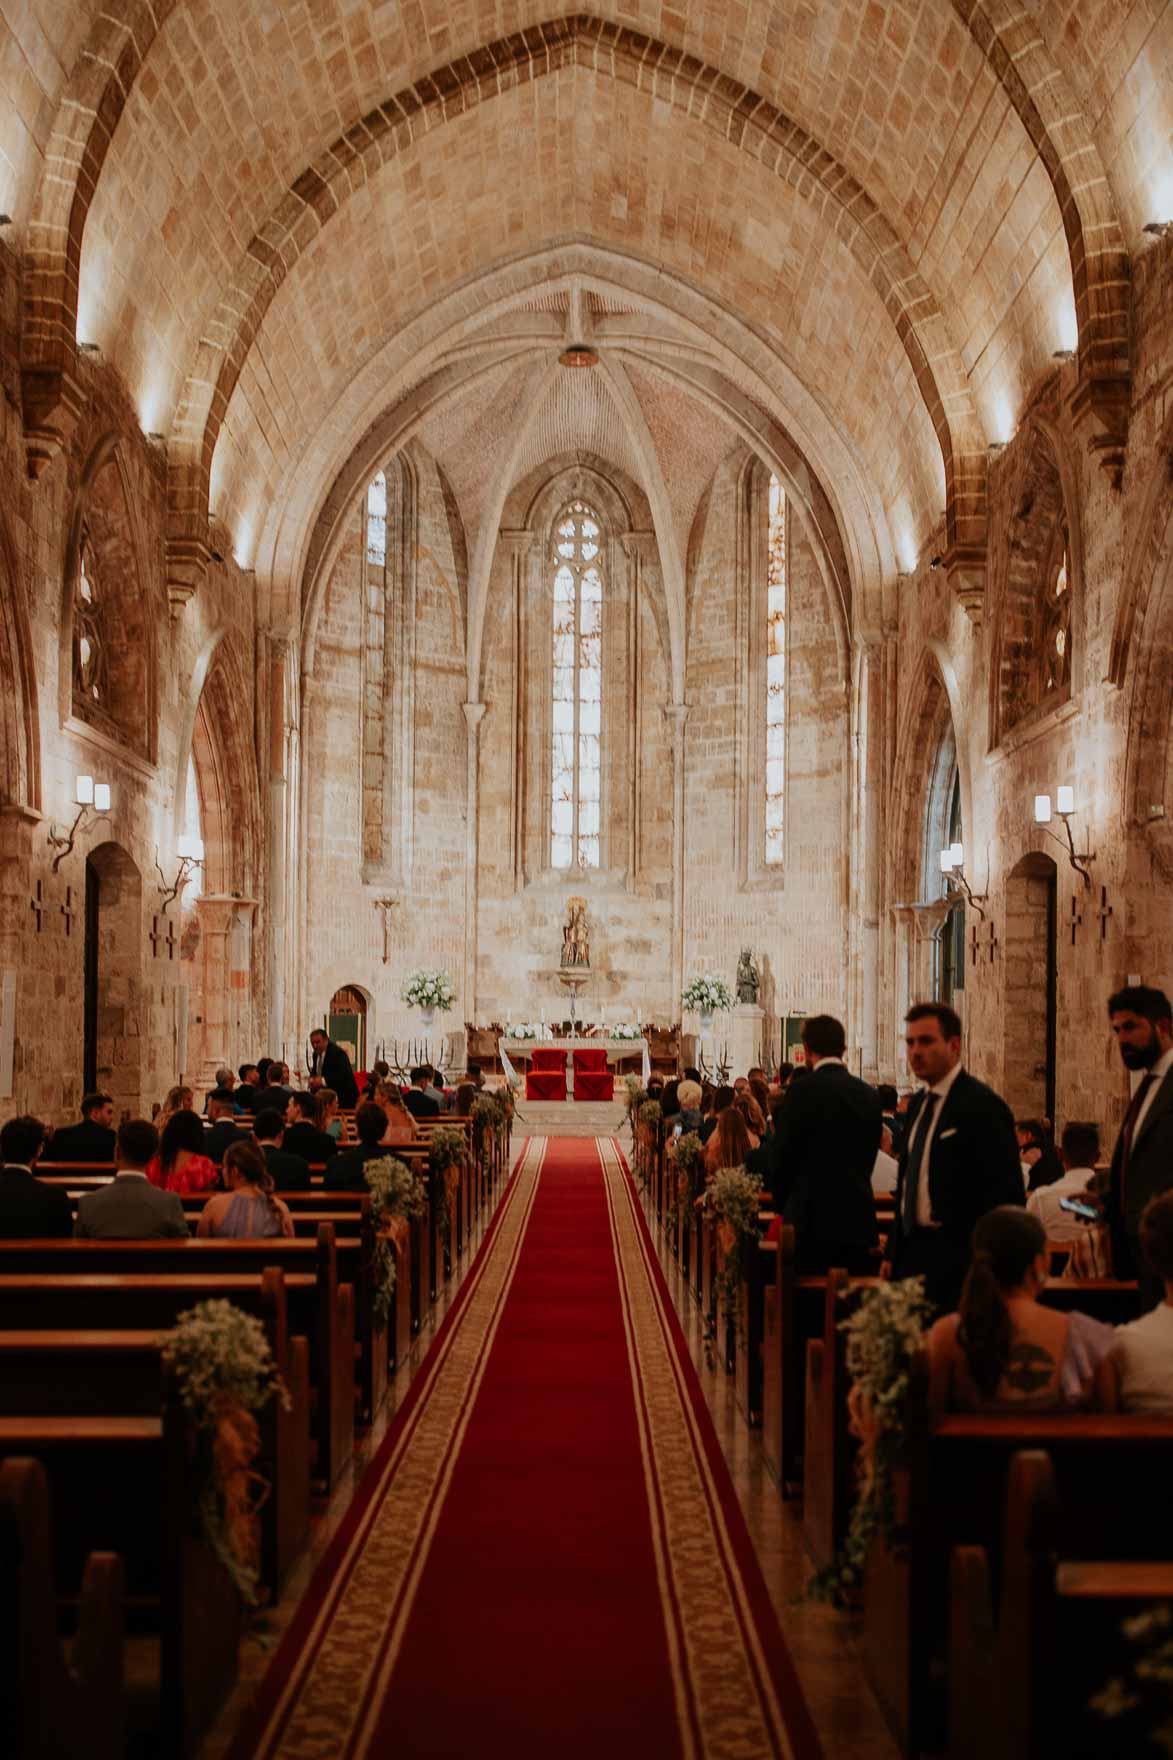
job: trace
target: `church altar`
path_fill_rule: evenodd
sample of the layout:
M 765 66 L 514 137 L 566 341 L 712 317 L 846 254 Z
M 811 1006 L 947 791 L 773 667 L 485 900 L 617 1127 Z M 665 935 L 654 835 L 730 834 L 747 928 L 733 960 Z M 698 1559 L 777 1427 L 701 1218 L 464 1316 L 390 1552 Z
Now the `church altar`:
M 498 1048 L 504 1073 L 509 1082 L 520 1082 L 522 1078 L 515 1072 L 509 1053 L 515 1056 L 532 1054 L 535 1049 L 556 1049 L 567 1051 L 567 1090 L 569 1098 L 573 1096 L 573 1052 L 578 1049 L 602 1049 L 608 1053 L 608 1060 L 641 1055 L 641 1078 L 645 1088 L 652 1073 L 647 1038 L 609 1038 L 601 1035 L 574 1037 L 550 1037 L 529 1039 L 512 1039 L 503 1033 Z

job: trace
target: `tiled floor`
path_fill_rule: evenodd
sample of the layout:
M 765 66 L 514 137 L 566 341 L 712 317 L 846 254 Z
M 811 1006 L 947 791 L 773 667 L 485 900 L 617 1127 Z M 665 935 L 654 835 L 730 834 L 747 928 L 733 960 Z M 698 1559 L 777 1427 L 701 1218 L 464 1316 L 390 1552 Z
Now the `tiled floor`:
M 677 1277 L 674 1261 L 661 1251 L 662 1262 L 700 1381 L 783 1632 L 829 1760 L 897 1760 L 898 1751 L 865 1682 L 854 1647 L 850 1620 L 827 1606 L 795 1602 L 810 1569 L 802 1545 L 799 1517 L 793 1505 L 783 1502 L 763 1460 L 759 1436 L 749 1430 L 736 1406 L 731 1379 L 706 1365 L 699 1310 Z M 311 1543 L 278 1608 L 264 1615 L 255 1635 L 243 1644 L 239 1687 L 202 1748 L 200 1760 L 222 1760 L 244 1703 L 268 1665 L 274 1645 L 289 1622 L 313 1570 L 348 1507 L 356 1482 L 381 1440 L 440 1321 L 459 1288 L 459 1275 L 439 1298 L 429 1327 L 414 1348 L 409 1363 L 397 1374 L 381 1417 L 358 1442 L 353 1467 L 316 1518 Z M 460 1276 L 473 1255 L 466 1253 Z

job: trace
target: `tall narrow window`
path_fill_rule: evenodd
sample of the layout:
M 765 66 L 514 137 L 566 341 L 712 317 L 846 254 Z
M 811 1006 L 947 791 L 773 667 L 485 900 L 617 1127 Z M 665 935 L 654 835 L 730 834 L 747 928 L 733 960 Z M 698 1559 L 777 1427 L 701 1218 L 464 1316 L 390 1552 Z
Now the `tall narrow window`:
M 386 551 L 387 498 L 386 480 L 383 472 L 379 472 L 372 480 L 368 488 L 367 503 L 367 562 L 379 568 L 385 567 Z
M 770 865 L 783 862 L 786 750 L 786 607 L 787 589 L 786 566 L 786 500 L 782 485 L 775 475 L 770 477 L 768 501 L 766 592 L 766 749 L 765 802 L 765 862 Z
M 601 697 L 602 579 L 599 565 L 601 536 L 599 518 L 586 503 L 574 501 L 556 521 L 554 542 L 551 812 L 551 865 L 555 868 L 597 868 L 600 864 L 601 763 Z

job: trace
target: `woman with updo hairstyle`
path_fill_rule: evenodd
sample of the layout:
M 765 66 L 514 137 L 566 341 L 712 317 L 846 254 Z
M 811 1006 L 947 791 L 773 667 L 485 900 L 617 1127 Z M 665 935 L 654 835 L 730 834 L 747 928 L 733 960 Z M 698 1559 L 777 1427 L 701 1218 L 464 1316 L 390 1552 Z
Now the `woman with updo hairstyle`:
M 181 1109 L 171 1115 L 161 1133 L 158 1151 L 145 1168 L 146 1177 L 154 1185 L 164 1190 L 182 1194 L 197 1193 L 217 1184 L 219 1170 L 205 1152 L 205 1133 L 203 1123 L 193 1111 Z
M 957 1311 L 938 1320 L 928 1335 L 931 1404 L 937 1416 L 948 1411 L 997 1412 L 1078 1410 L 1092 1403 L 1096 1372 L 1113 1345 L 1114 1329 L 1084 1314 L 1043 1307 L 1038 1300 L 1050 1271 L 1045 1232 L 1037 1218 L 1017 1205 L 997 1206 L 978 1221 L 973 1233 L 971 1260 Z
M 287 1206 L 274 1195 L 274 1183 L 260 1148 L 249 1139 L 229 1145 L 224 1154 L 223 1176 L 228 1189 L 209 1198 L 199 1219 L 196 1232 L 198 1238 L 246 1239 L 292 1237 L 294 1233 L 293 1221 Z

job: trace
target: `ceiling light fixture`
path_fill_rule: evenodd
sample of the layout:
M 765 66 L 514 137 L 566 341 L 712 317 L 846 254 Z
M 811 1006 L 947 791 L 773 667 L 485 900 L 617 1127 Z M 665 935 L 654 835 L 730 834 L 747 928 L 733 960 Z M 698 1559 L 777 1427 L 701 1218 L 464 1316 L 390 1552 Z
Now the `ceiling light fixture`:
M 591 368 L 598 364 L 599 357 L 597 351 L 584 343 L 570 345 L 558 357 L 561 366 L 573 369 Z

